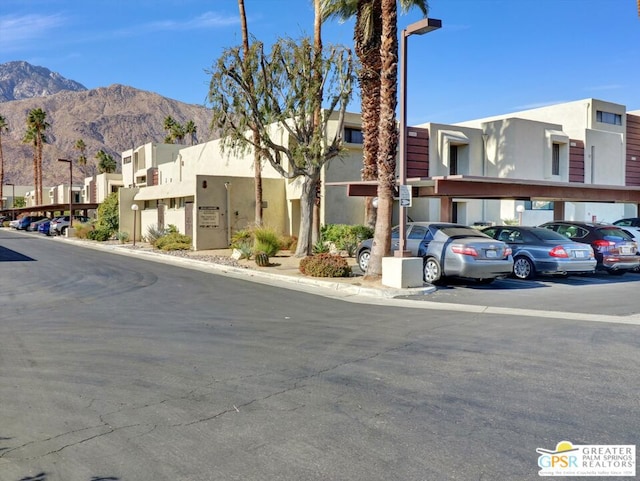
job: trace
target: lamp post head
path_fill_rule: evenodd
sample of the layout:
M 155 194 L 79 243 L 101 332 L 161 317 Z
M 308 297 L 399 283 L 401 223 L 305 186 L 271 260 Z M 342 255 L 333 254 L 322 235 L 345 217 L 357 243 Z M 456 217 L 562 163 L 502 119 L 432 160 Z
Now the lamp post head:
M 132 204 L 131 206 L 131 210 L 135 212 L 136 211 L 140 208 L 139 207 L 137 204 Z
M 525 207 L 522 205 L 518 205 L 516 208 L 516 212 L 519 213 L 519 214 L 524 212 L 525 211 Z
M 402 31 L 405 36 L 416 35 L 422 35 L 438 29 L 442 27 L 442 21 L 439 19 L 425 18 L 409 25 Z

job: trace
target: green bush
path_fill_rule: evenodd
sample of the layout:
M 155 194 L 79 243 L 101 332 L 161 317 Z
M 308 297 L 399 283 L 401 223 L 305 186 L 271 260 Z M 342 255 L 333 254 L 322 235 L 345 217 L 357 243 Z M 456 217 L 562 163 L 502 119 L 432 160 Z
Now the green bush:
M 98 214 L 98 218 L 96 226 L 97 229 L 102 229 L 108 231 L 110 235 L 118 231 L 119 227 L 118 197 L 117 192 L 113 192 L 99 205 L 97 210 Z
M 156 241 L 155 246 L 156 248 L 167 251 L 170 250 L 187 250 L 191 249 L 191 245 L 192 241 L 191 237 L 181 234 L 177 232 L 173 232 L 165 235 L 161 237 Z
M 240 249 L 244 245 L 249 244 L 247 245 L 252 245 L 254 241 L 253 235 L 251 229 L 243 229 L 235 232 L 232 237 L 230 247 Z
M 100 227 L 96 227 L 95 229 L 87 233 L 87 238 L 91 240 L 99 241 L 103 242 L 109 240 L 112 236 L 112 232 L 108 228 Z
M 74 223 L 75 237 L 83 239 L 89 238 L 89 233 L 93 231 L 93 225 L 90 221 L 86 223 L 77 223 L 79 224 Z
M 372 238 L 374 233 L 373 229 L 363 225 L 332 224 L 328 224 L 321 227 L 321 237 L 323 241 L 333 243 L 337 249 L 347 252 L 349 256 L 354 256 L 358 243 L 366 239 Z
M 116 237 L 120 242 L 124 244 L 124 243 L 128 242 L 130 237 L 128 232 L 122 231 L 120 231 L 116 233 Z
M 351 273 L 351 269 L 346 260 L 342 256 L 326 253 L 316 255 L 303 258 L 300 262 L 299 269 L 302 274 L 315 277 L 349 277 Z

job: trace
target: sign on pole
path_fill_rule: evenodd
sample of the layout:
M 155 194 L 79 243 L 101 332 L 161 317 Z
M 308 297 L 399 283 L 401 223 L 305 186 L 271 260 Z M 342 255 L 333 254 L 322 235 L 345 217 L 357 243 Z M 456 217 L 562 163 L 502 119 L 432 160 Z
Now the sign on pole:
M 399 199 L 401 207 L 412 207 L 412 190 L 410 186 L 406 185 L 399 185 Z

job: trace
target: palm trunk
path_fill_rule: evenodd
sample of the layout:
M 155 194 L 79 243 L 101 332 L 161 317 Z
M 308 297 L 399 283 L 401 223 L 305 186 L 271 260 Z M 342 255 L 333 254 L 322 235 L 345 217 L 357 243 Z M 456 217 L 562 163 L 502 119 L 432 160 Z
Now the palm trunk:
M 372 250 L 366 278 L 378 280 L 382 275 L 382 258 L 390 253 L 391 220 L 395 182 L 396 154 L 398 137 L 395 112 L 397 101 L 397 64 L 398 60 L 397 23 L 397 9 L 396 0 L 382 0 L 382 21 L 381 64 L 380 102 L 379 149 L 377 162 L 378 172 L 378 210 Z
M 320 87 L 322 83 L 322 73 L 321 69 L 322 59 L 322 45 L 321 28 L 322 20 L 320 0 L 314 0 L 314 8 L 315 12 L 314 25 L 314 71 L 315 83 L 318 88 L 317 93 L 317 103 L 314 115 L 314 131 L 320 130 L 321 120 L 321 110 L 323 98 L 323 93 Z M 314 193 L 312 221 L 311 236 L 311 244 L 314 245 L 320 238 L 320 226 L 321 222 L 320 213 L 320 185 L 318 180 Z
M 1 138 L 1 132 L 0 135 L 0 208 L 4 209 L 3 191 L 4 179 L 4 165 L 3 154 Z
M 262 201 L 263 191 L 261 173 L 261 156 L 259 148 L 254 148 L 254 192 L 255 202 L 254 221 L 256 226 L 261 226 L 263 222 L 263 214 Z M 244 0 L 238 0 L 239 10 L 240 15 L 244 58 L 246 59 L 249 54 L 248 27 L 247 24 Z M 260 135 L 257 128 L 251 127 L 254 145 L 260 145 Z

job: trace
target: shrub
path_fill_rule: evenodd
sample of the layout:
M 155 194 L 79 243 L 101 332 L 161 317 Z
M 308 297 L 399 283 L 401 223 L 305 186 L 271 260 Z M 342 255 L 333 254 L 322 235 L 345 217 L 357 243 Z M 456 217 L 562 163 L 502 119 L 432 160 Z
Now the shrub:
M 158 239 L 164 236 L 167 232 L 163 229 L 159 229 L 156 224 L 152 224 L 148 226 L 146 235 L 145 240 L 155 247 Z
M 95 229 L 87 233 L 87 238 L 91 240 L 100 241 L 102 242 L 110 239 L 112 235 L 112 231 L 107 228 L 101 227 L 96 227 Z
M 121 242 L 119 243 L 124 243 L 128 242 L 129 238 L 129 234 L 128 232 L 120 231 L 116 233 L 116 238 Z
M 263 252 L 270 257 L 275 256 L 279 251 L 281 247 L 281 239 L 274 229 L 262 226 L 253 228 L 254 246 L 254 252 Z
M 98 207 L 98 220 L 96 226 L 99 229 L 103 229 L 108 231 L 110 235 L 118 231 L 119 225 L 118 200 L 117 192 L 112 192 Z
M 316 255 L 303 258 L 300 262 L 299 269 L 302 274 L 315 277 L 349 277 L 351 273 L 351 269 L 346 260 L 342 256 L 326 253 Z
M 191 237 L 175 232 L 173 233 L 170 233 L 163 236 L 158 239 L 155 244 L 156 248 L 167 251 L 170 250 L 187 250 L 191 249 L 191 244 L 192 240 Z
M 85 239 L 89 238 L 89 233 L 93 231 L 93 227 L 92 223 L 88 222 L 86 223 L 81 223 L 75 224 L 74 222 L 75 236 L 78 238 Z
M 321 228 L 321 236 L 324 241 L 332 243 L 340 250 L 347 252 L 349 256 L 354 256 L 358 243 L 368 238 L 372 238 L 374 233 L 373 229 L 363 225 L 328 224 Z
M 280 244 L 281 249 L 294 251 L 296 249 L 297 245 L 297 237 L 295 236 L 291 236 L 288 235 L 281 237 L 280 241 L 281 245 Z
M 252 245 L 254 240 L 253 235 L 250 229 L 243 229 L 235 232 L 232 237 L 230 247 L 240 249 L 244 244 Z

